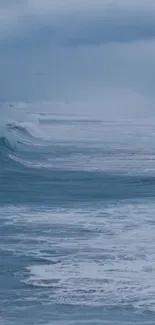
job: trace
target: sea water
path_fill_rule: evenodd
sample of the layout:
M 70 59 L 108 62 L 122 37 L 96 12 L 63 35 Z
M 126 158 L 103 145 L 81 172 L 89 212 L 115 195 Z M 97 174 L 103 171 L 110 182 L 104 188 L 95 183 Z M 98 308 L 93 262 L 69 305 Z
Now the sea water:
M 59 105 L 49 104 L 16 104 L 11 111 L 11 119 L 4 108 L 0 129 L 0 324 L 13 325 L 23 324 L 70 325 L 102 324 L 109 325 L 155 324 L 155 118 L 138 115 L 125 117 L 109 115 L 98 118 L 79 112 L 77 104 L 76 111 L 66 104 L 64 109 Z

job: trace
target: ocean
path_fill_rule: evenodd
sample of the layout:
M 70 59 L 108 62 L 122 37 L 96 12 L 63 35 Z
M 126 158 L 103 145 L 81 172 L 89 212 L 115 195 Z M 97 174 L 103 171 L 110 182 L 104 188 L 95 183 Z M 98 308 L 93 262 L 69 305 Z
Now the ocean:
M 136 114 L 125 116 L 111 114 L 99 117 L 95 114 L 85 114 L 82 109 L 78 110 L 78 103 L 73 111 L 73 104 L 59 104 L 15 103 L 12 107 L 7 103 L 1 103 L 2 118 L 0 124 L 0 325 L 7 325 L 99 325 L 147 325 L 155 323 L 155 140 L 155 118 L 151 115 Z

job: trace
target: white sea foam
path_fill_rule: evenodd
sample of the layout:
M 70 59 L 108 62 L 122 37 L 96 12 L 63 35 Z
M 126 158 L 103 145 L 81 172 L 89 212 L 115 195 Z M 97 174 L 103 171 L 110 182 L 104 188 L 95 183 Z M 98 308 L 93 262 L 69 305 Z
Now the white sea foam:
M 3 244 L 5 248 L 13 250 L 14 254 L 30 256 L 41 259 L 42 263 L 32 264 L 27 267 L 21 280 L 26 284 L 42 289 L 46 297 L 46 289 L 51 289 L 51 295 L 48 290 L 48 303 L 51 301 L 84 305 L 95 305 L 99 306 L 112 305 L 131 305 L 136 308 L 144 308 L 150 310 L 155 310 L 155 270 L 154 233 L 155 229 L 154 214 L 155 206 L 153 202 L 136 201 L 134 202 L 125 202 L 86 209 L 59 209 L 55 210 L 51 209 L 43 210 L 19 208 L 10 207 L 5 215 L 5 208 L 1 209 L 1 213 L 4 217 L 4 222 L 6 226 L 12 225 L 20 229 L 19 234 L 15 234 L 16 242 Z M 21 273 L 16 275 L 20 278 Z

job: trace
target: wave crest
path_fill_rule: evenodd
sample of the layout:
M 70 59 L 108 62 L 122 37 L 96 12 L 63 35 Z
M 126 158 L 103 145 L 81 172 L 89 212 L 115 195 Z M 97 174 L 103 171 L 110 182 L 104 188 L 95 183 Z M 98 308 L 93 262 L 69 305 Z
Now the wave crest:
M 33 138 L 43 138 L 43 135 L 41 131 L 37 125 L 33 122 L 26 121 L 24 122 L 19 122 L 13 121 L 6 124 L 7 129 L 8 129 L 17 135 L 21 137 L 23 136 Z

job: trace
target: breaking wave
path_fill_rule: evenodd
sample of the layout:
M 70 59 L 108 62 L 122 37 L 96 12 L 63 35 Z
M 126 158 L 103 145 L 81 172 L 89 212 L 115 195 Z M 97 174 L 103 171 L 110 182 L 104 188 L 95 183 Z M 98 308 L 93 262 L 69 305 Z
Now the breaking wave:
M 49 139 L 43 132 L 40 127 L 39 118 L 37 121 L 37 117 L 32 117 L 32 121 L 28 120 L 29 121 L 17 121 L 15 120 L 9 121 L 0 126 L 0 148 L 1 152 L 6 149 L 9 150 L 14 151 L 18 150 L 19 147 L 23 145 L 36 145 L 49 140 Z

